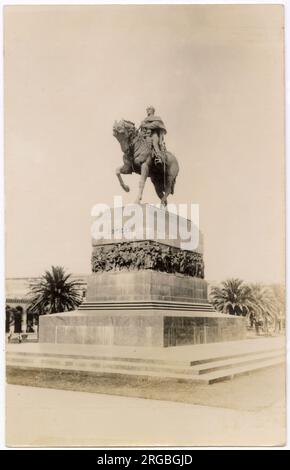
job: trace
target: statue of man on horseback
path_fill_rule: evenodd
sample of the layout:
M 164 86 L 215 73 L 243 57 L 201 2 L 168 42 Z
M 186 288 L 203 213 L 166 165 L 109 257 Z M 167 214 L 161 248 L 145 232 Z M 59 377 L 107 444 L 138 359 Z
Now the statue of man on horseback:
M 165 160 L 166 156 L 165 154 L 166 150 L 164 140 L 164 136 L 167 132 L 164 124 L 161 118 L 155 115 L 155 109 L 153 106 L 149 106 L 146 110 L 147 112 L 147 116 L 142 122 L 140 128 L 145 131 L 146 135 L 151 137 L 155 156 L 154 160 L 155 164 L 161 163 L 165 164 L 166 162 Z
M 176 157 L 170 152 L 166 150 L 164 142 L 164 136 L 167 132 L 164 124 L 161 118 L 155 115 L 155 109 L 151 106 L 147 108 L 147 116 L 142 122 L 138 130 L 135 127 L 134 123 L 125 119 L 114 123 L 113 130 L 113 134 L 119 142 L 123 153 L 123 165 L 115 171 L 122 187 L 125 191 L 129 191 L 129 187 L 124 182 L 121 175 L 136 173 L 141 175 L 138 195 L 136 203 L 141 203 L 144 188 L 147 177 L 150 177 L 162 205 L 166 208 L 168 195 L 174 193 L 174 187 L 179 168 Z

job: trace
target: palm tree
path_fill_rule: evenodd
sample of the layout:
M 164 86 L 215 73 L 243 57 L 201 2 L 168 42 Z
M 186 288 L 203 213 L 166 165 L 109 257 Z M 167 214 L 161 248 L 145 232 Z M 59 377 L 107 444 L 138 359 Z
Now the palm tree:
M 215 309 L 223 313 L 233 315 L 241 315 L 245 316 L 250 312 L 253 305 L 253 298 L 251 290 L 249 286 L 245 284 L 242 280 L 238 279 L 229 279 L 224 281 L 221 286 L 216 286 L 211 289 L 210 300 L 213 305 Z
M 278 284 L 274 284 L 270 286 L 271 291 L 275 300 L 275 332 L 281 332 L 285 326 L 285 319 L 286 307 L 285 303 L 286 299 L 285 289 L 285 285 Z
M 40 279 L 39 281 L 32 285 L 30 291 L 31 299 L 31 303 L 28 310 L 32 313 L 37 313 L 41 314 L 46 313 L 54 313 L 74 310 L 81 302 L 81 297 L 80 288 L 81 284 L 77 281 L 70 280 L 71 274 L 66 274 L 63 267 L 57 266 L 52 266 L 51 271 L 46 271 Z
M 252 284 L 250 287 L 254 301 L 253 308 L 251 312 L 250 316 L 255 322 L 259 322 L 264 323 L 264 328 L 266 332 L 269 332 L 269 327 L 271 323 L 273 328 L 275 328 L 281 314 L 281 310 L 283 310 L 283 296 L 279 290 L 279 286 L 264 286 L 260 284 Z
M 275 300 L 269 288 L 260 284 L 252 284 L 250 286 L 252 293 L 254 301 L 253 312 L 254 315 L 262 320 L 269 320 L 274 317 L 275 305 Z

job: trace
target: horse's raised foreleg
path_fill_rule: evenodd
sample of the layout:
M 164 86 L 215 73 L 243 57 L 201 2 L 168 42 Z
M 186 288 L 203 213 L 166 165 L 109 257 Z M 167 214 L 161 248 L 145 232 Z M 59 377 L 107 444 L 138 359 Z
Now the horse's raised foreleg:
M 121 175 L 124 174 L 128 174 L 132 173 L 131 169 L 130 169 L 123 165 L 123 166 L 117 168 L 116 170 L 116 174 L 121 186 L 124 190 L 124 191 L 129 192 L 130 190 L 129 186 L 125 184 L 123 180 Z
M 141 166 L 141 177 L 139 183 L 139 188 L 138 195 L 136 200 L 136 204 L 140 204 L 142 199 L 143 192 L 146 180 L 148 176 L 149 172 L 149 165 L 148 161 L 145 161 Z

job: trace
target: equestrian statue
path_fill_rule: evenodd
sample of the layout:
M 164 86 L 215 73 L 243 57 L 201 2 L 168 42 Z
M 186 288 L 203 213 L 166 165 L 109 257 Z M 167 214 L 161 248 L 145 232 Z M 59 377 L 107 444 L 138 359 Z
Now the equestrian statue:
M 123 182 L 122 175 L 136 173 L 141 175 L 136 203 L 140 204 L 141 202 L 146 179 L 150 178 L 163 207 L 167 207 L 167 199 L 169 195 L 174 193 L 174 188 L 179 169 L 178 162 L 176 158 L 171 152 L 167 151 L 164 140 L 164 136 L 167 132 L 164 124 L 161 118 L 155 115 L 155 108 L 150 105 L 147 109 L 147 116 L 141 123 L 140 127 L 136 129 L 135 124 L 127 120 L 115 121 L 113 128 L 113 134 L 120 144 L 123 154 L 123 165 L 116 170 L 116 174 L 123 189 L 127 192 L 131 189 Z

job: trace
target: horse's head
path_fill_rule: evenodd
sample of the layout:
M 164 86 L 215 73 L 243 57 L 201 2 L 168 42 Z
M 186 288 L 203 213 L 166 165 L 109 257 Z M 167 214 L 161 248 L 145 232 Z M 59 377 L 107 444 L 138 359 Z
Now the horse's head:
M 113 127 L 113 133 L 114 137 L 116 137 L 119 142 L 130 141 L 132 137 L 134 137 L 135 136 L 137 131 L 136 130 L 135 125 L 133 122 L 126 120 L 123 119 L 119 121 L 115 121 Z

